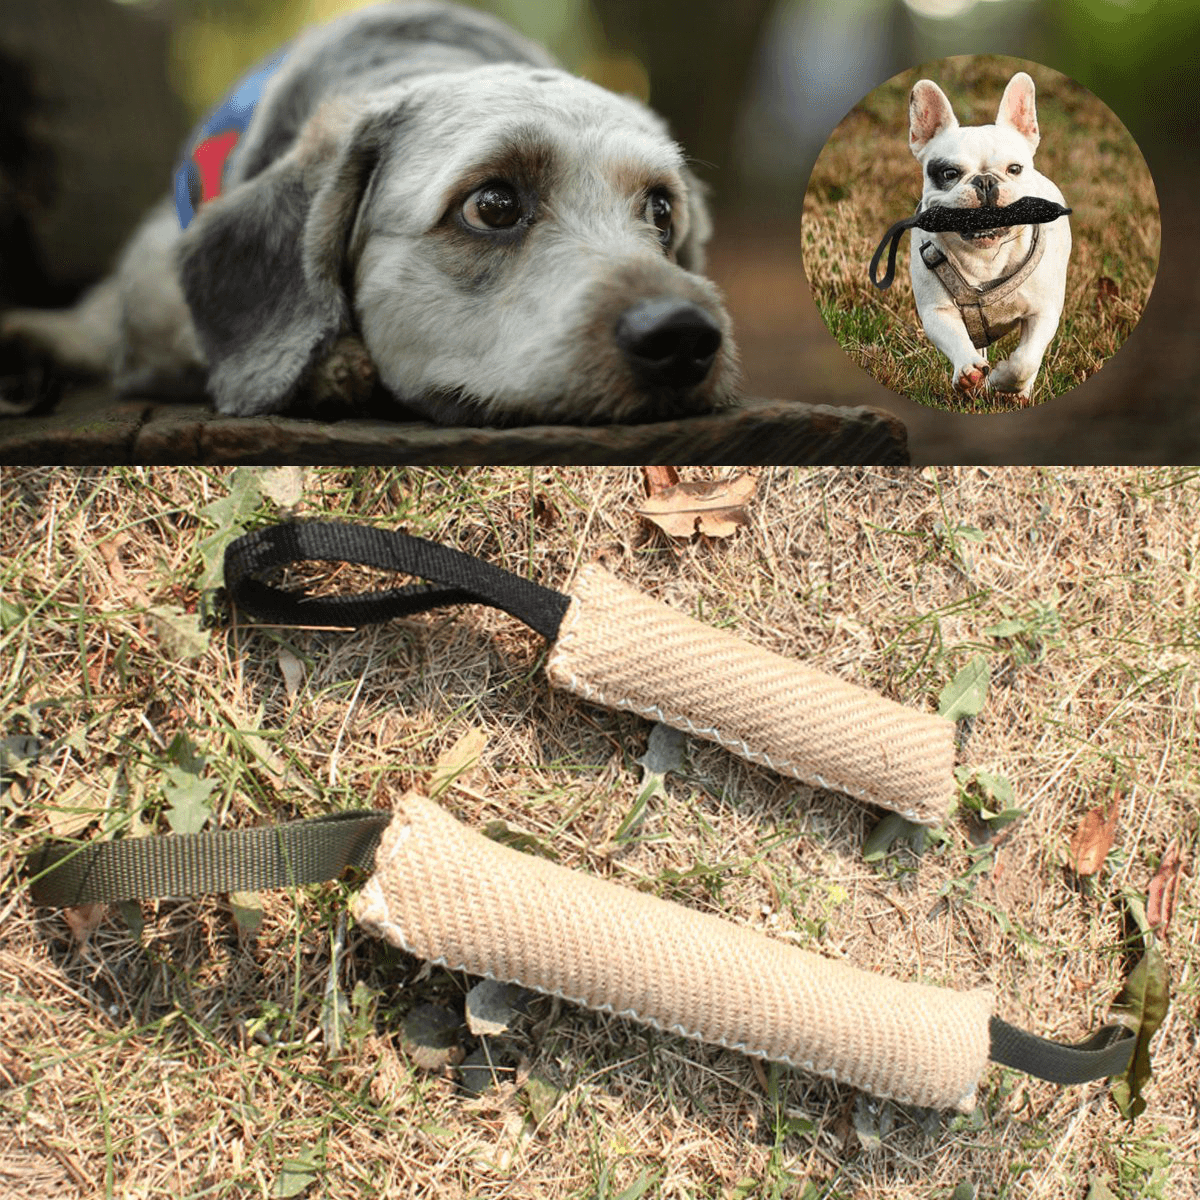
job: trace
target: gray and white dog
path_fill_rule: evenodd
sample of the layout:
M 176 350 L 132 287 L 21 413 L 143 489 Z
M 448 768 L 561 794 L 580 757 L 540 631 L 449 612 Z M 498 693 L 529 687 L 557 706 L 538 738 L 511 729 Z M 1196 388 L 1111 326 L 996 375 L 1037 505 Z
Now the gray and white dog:
M 1066 216 L 1043 225 L 1022 225 L 981 230 L 971 234 L 949 233 L 914 235 L 910 272 L 917 307 L 926 335 L 950 361 L 952 388 L 970 394 L 986 385 L 1027 402 L 1044 355 L 1058 327 L 1064 301 L 1071 234 Z M 1034 167 L 1034 153 L 1040 141 L 1033 80 L 1026 72 L 1017 72 L 1005 87 L 994 125 L 960 126 L 947 97 L 932 80 L 919 80 L 910 93 L 909 145 L 924 173 L 922 206 L 1000 209 L 1026 196 L 1066 203 L 1058 187 Z M 1020 341 L 1007 358 L 990 367 L 984 347 L 1015 328 L 1020 328 Z
M 450 424 L 637 421 L 702 412 L 737 401 L 741 377 L 728 317 L 717 289 L 699 275 L 710 225 L 700 188 L 661 120 L 642 105 L 559 70 L 544 51 L 486 14 L 444 3 L 388 3 L 355 12 L 297 37 L 269 77 L 225 168 L 220 191 L 180 227 L 197 194 L 159 204 L 128 243 L 115 273 L 68 312 L 11 311 L 0 324 L 2 335 L 78 369 L 110 369 L 125 392 L 166 395 L 199 376 L 222 414 L 274 413 L 329 390 L 352 395 L 377 379 L 395 399 L 433 420 Z

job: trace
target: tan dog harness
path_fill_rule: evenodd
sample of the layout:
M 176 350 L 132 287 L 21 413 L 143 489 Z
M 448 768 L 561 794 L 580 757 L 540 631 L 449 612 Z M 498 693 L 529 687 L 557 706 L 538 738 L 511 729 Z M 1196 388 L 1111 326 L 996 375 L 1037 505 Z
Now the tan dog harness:
M 1014 296 L 1037 267 L 1045 251 L 1041 225 L 1034 223 L 1030 248 L 1021 263 L 1010 274 L 976 285 L 969 283 L 949 257 L 931 241 L 922 241 L 919 250 L 924 265 L 935 273 L 957 307 L 974 346 L 978 349 L 985 348 L 1009 332 L 1022 317 L 1024 310 Z

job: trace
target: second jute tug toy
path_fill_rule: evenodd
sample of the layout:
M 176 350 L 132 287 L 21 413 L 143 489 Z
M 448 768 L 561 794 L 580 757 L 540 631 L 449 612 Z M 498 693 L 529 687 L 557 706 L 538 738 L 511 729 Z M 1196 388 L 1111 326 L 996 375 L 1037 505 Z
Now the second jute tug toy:
M 1131 1053 L 1131 1033 L 1123 1025 L 1106 1026 L 1077 1048 L 1039 1039 L 992 1016 L 992 995 L 897 981 L 808 952 L 744 927 L 517 852 L 469 830 L 429 800 L 409 792 L 392 813 L 356 812 L 275 827 L 50 847 L 33 858 L 35 900 L 49 904 L 256 889 L 320 881 L 351 865 L 375 867 L 353 908 L 362 926 L 414 954 L 457 969 L 533 988 L 697 1039 L 795 1065 L 884 1096 L 933 1107 L 971 1108 L 988 1058 L 1067 1084 L 1122 1071 Z M 943 819 L 953 790 L 953 725 L 942 718 L 917 712 L 699 623 L 635 591 L 598 566 L 586 567 L 567 596 L 437 544 L 380 530 L 331 524 L 280 525 L 237 539 L 226 551 L 226 584 L 231 603 L 264 621 L 287 624 L 360 625 L 449 604 L 473 601 L 503 608 L 552 642 L 546 668 L 550 682 L 610 707 L 629 709 L 720 743 L 735 753 L 808 782 L 850 793 L 931 825 Z M 360 596 L 308 597 L 267 585 L 261 573 L 299 561 L 353 562 L 436 581 Z

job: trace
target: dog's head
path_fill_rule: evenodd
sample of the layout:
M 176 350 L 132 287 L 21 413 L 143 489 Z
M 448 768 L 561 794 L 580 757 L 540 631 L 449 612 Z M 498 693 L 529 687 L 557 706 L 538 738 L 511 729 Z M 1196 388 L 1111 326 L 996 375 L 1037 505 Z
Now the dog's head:
M 919 80 L 911 90 L 909 106 L 909 145 L 924 170 L 923 204 L 964 208 L 1003 207 L 1025 196 L 1042 194 L 1042 178 L 1034 168 L 1033 157 L 1040 138 L 1036 112 L 1034 82 L 1026 72 L 1019 72 L 1011 78 L 1003 94 L 994 125 L 960 126 L 946 95 L 932 80 Z M 993 246 L 1009 234 L 1007 229 L 952 235 L 978 246 Z
M 341 331 L 358 328 L 385 386 L 404 403 L 443 423 L 642 420 L 705 411 L 735 400 L 740 378 L 729 322 L 717 290 L 698 275 L 710 227 L 701 191 L 659 120 L 641 105 L 556 70 L 503 65 L 432 75 L 355 105 L 334 101 L 315 115 L 287 156 L 206 207 L 184 236 L 182 280 L 210 366 L 210 387 L 223 411 L 275 411 L 285 406 L 307 369 Z

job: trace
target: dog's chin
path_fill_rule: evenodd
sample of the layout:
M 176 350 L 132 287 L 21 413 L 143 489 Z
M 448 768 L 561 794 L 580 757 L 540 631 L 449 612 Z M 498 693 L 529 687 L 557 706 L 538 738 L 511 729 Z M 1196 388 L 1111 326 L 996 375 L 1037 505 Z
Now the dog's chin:
M 965 246 L 974 249 L 982 249 L 991 248 L 999 245 L 1011 231 L 1011 227 L 1002 227 L 994 229 L 976 231 L 972 233 L 960 232 L 956 234 Z
M 556 400 L 525 404 L 504 400 L 473 396 L 462 390 L 447 389 L 425 394 L 418 399 L 408 398 L 401 403 L 415 414 L 442 426 L 510 428 L 537 425 L 570 425 L 643 424 L 701 415 L 736 406 L 737 400 L 731 390 L 700 386 L 687 389 L 657 389 L 618 396 L 566 395 Z

